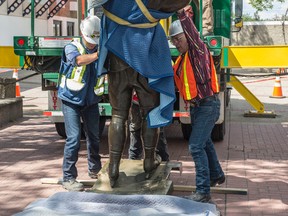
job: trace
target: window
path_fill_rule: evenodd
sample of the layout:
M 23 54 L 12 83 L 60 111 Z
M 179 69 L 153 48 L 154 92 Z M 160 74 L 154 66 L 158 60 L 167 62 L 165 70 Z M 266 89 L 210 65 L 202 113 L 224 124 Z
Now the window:
M 74 36 L 74 22 L 67 22 L 67 36 Z
M 54 36 L 62 36 L 62 22 L 57 20 L 54 20 L 53 23 L 53 32 Z

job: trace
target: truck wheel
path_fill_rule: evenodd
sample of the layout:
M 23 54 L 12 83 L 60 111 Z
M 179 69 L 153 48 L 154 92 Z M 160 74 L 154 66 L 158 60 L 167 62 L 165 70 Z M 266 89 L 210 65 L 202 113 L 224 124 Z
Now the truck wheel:
M 65 130 L 65 124 L 62 122 L 57 122 L 56 124 L 55 122 L 55 127 L 57 132 L 59 136 L 65 139 L 67 138 Z M 101 116 L 99 122 L 99 137 L 101 138 L 103 132 L 105 127 L 106 121 L 106 117 Z M 82 127 L 81 135 L 81 139 L 85 139 L 86 138 L 84 128 Z
M 101 138 L 104 130 L 105 128 L 106 121 L 106 117 L 104 116 L 100 116 L 99 125 L 99 138 Z
M 55 127 L 57 132 L 60 137 L 61 135 L 61 137 L 66 139 L 66 136 L 65 127 L 64 123 L 60 122 L 56 122 L 58 123 L 55 123 Z
M 187 124 L 181 123 L 181 127 L 183 136 L 185 140 L 189 140 L 191 132 L 192 132 L 192 129 L 191 124 Z
M 213 129 L 211 135 L 212 140 L 215 141 L 222 141 L 224 139 L 225 131 L 225 120 L 224 122 L 220 124 L 216 124 Z
M 211 139 L 214 141 L 222 141 L 224 139 L 225 131 L 225 124 L 223 123 L 221 124 L 216 124 L 213 129 L 211 135 Z M 190 124 L 185 124 L 181 123 L 181 127 L 184 139 L 187 140 L 189 140 L 192 129 Z
M 56 124 L 55 122 L 55 127 L 57 132 L 59 136 L 65 139 L 67 138 L 65 130 L 65 126 L 64 122 L 57 122 Z M 81 139 L 85 139 L 86 137 L 85 138 L 85 133 L 83 128 L 82 126 L 81 135 Z
M 232 87 L 227 87 L 226 90 L 226 98 L 225 96 L 226 102 L 226 107 L 228 107 L 230 102 L 231 94 Z

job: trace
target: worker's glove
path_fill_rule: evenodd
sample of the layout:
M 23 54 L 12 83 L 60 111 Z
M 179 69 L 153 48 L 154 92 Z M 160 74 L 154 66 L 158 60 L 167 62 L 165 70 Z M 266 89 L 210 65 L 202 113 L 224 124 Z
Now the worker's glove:
M 96 87 L 95 85 L 94 89 L 94 93 L 98 96 L 100 96 L 104 94 L 105 86 L 104 87 L 105 81 L 105 75 L 101 76 L 97 79 Z

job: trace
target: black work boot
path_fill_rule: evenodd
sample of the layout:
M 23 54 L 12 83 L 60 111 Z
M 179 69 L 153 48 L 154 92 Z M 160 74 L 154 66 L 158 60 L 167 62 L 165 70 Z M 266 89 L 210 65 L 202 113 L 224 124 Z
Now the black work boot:
M 222 176 L 214 180 L 210 180 L 210 187 L 215 187 L 216 185 L 220 185 L 224 183 L 226 179 L 225 176 L 225 175 Z
M 203 194 L 198 192 L 194 192 L 196 193 L 193 193 L 189 196 L 188 196 L 184 198 L 188 199 L 198 202 L 207 203 L 211 202 L 211 198 L 210 194 Z

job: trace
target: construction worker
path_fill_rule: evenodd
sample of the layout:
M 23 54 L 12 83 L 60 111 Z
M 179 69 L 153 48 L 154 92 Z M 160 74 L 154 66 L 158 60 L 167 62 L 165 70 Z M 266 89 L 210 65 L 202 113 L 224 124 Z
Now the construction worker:
M 130 113 L 129 124 L 130 140 L 130 144 L 128 152 L 128 158 L 134 160 L 138 160 L 142 158 L 143 147 L 141 137 L 141 133 L 142 117 L 139 105 L 139 100 L 136 93 L 134 93 L 132 99 L 132 103 Z M 160 127 L 158 141 L 156 149 L 156 153 L 160 156 L 162 161 L 169 161 L 169 156 L 166 137 L 164 127 Z
M 190 0 L 153 0 L 143 1 L 139 0 L 135 1 L 127 0 L 99 0 L 93 3 L 94 8 L 102 4 L 104 11 L 104 15 L 101 20 L 102 25 L 99 62 L 99 73 L 105 73 L 102 66 L 106 63 L 104 69 L 108 69 L 109 97 L 110 103 L 112 107 L 112 118 L 110 124 L 108 133 L 109 151 L 109 169 L 108 171 L 111 187 L 115 187 L 119 176 L 119 167 L 126 138 L 126 128 L 125 124 L 128 118 L 133 90 L 137 93 L 143 121 L 141 126 L 142 130 L 142 137 L 144 148 L 144 153 L 143 168 L 146 174 L 146 178 L 150 178 L 155 169 L 160 165 L 161 158 L 155 154 L 155 150 L 158 138 L 159 127 L 165 126 L 171 123 L 173 118 L 173 107 L 175 99 L 175 93 L 170 53 L 166 35 L 162 27 L 159 23 L 159 19 L 165 19 L 173 15 L 174 12 L 188 4 Z
M 60 71 L 60 82 L 58 90 L 58 96 L 62 101 L 62 109 L 64 117 L 66 135 L 67 135 L 66 143 L 64 148 L 63 167 L 63 187 L 70 191 L 82 191 L 84 188 L 83 184 L 76 181 L 77 175 L 78 175 L 76 165 L 78 158 L 78 153 L 80 148 L 81 128 L 81 119 L 82 119 L 86 137 L 87 150 L 88 168 L 88 175 L 92 178 L 97 178 L 98 172 L 102 169 L 101 158 L 99 154 L 99 113 L 98 102 L 99 98 L 95 93 L 97 89 L 97 84 L 96 61 L 98 58 L 98 49 L 100 25 L 100 19 L 95 16 L 89 16 L 82 21 L 80 27 L 82 35 L 82 42 L 78 41 L 73 41 L 65 46 L 62 57 Z
M 195 163 L 196 177 L 196 192 L 191 194 L 188 198 L 199 202 L 210 202 L 211 198 L 210 191 L 210 187 L 215 185 L 224 183 L 225 179 L 224 173 L 218 160 L 214 145 L 211 139 L 212 130 L 220 114 L 220 101 L 218 98 L 219 89 L 216 72 L 212 56 L 205 44 L 200 38 L 198 31 L 193 22 L 193 8 L 189 5 L 177 12 L 179 20 L 174 21 L 169 28 L 169 34 L 171 39 L 171 43 L 174 44 L 177 49 L 181 54 L 176 61 L 174 65 L 174 76 L 175 82 L 180 94 L 188 105 L 190 105 L 190 112 L 192 131 L 189 140 L 189 150 Z

